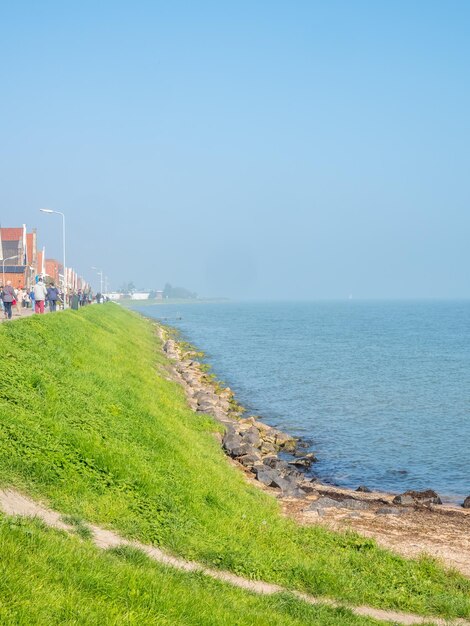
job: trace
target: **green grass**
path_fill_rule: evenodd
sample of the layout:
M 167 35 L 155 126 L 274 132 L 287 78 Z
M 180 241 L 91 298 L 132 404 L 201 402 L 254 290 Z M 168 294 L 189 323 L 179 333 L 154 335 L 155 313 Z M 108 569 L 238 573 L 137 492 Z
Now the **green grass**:
M 153 625 L 248 626 L 302 626 L 307 623 L 328 626 L 374 626 L 375 621 L 353 616 L 350 611 L 319 606 L 310 606 L 286 594 L 269 597 L 261 597 L 213 580 L 200 574 L 184 573 L 154 563 L 139 551 L 125 547 L 101 552 L 90 543 L 85 543 L 63 533 L 45 528 L 37 521 L 11 518 L 7 519 L 0 516 L 0 623 L 4 626 L 16 625 L 32 626 L 75 625 L 86 626 L 129 625 L 142 626 Z
M 51 506 L 64 514 L 114 528 L 127 537 L 165 547 L 176 554 L 253 578 L 279 583 L 291 588 L 361 604 L 448 616 L 470 616 L 470 581 L 455 573 L 447 573 L 430 558 L 410 561 L 378 548 L 373 541 L 353 534 L 334 534 L 320 527 L 301 528 L 280 516 L 276 500 L 246 483 L 241 474 L 227 462 L 213 433 L 220 428 L 208 417 L 188 410 L 181 387 L 162 376 L 167 363 L 158 346 L 154 323 L 113 304 L 53 315 L 37 316 L 0 326 L 0 476 L 3 485 L 14 485 L 36 497 L 46 498 Z

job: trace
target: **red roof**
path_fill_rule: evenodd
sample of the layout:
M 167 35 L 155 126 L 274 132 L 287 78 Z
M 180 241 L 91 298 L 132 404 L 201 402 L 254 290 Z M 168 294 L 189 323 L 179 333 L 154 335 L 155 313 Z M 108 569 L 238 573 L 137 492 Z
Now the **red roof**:
M 0 228 L 1 236 L 2 241 L 17 241 L 22 239 L 23 235 L 23 227 L 19 228 Z

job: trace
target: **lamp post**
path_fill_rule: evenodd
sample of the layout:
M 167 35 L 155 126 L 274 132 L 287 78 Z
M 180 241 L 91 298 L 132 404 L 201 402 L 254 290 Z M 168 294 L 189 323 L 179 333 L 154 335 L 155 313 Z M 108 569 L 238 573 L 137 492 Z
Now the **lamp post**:
M 63 265 L 64 287 L 64 309 L 67 308 L 67 298 L 68 286 L 66 280 L 66 248 L 65 225 L 65 216 L 62 212 L 49 209 L 40 209 L 41 212 L 49 214 L 57 214 L 62 216 L 62 225 L 63 247 Z
M 98 268 L 94 266 L 92 266 L 91 269 L 97 270 L 97 273 L 100 277 L 100 292 L 102 296 L 103 294 L 103 270 L 98 270 Z
M 5 261 L 13 260 L 14 259 L 18 258 L 18 255 L 15 255 L 2 260 L 3 270 L 3 286 L 5 286 Z

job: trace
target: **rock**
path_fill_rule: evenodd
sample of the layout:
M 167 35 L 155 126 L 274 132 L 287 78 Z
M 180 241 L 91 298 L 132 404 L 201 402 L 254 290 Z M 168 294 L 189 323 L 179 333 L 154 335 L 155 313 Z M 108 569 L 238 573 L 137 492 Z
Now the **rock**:
M 433 490 L 429 489 L 421 492 L 412 490 L 408 490 L 402 494 L 396 496 L 393 500 L 393 504 L 399 504 L 407 506 L 418 504 L 428 506 L 432 504 L 442 504 L 441 500 L 437 493 Z
M 249 453 L 238 457 L 238 461 L 247 467 L 251 467 L 253 466 L 260 461 L 260 455 L 255 453 Z
M 353 498 L 349 498 L 347 499 L 342 501 L 343 506 L 348 509 L 357 511 L 358 510 L 366 510 L 370 509 L 370 503 L 361 500 L 357 500 Z
M 464 501 L 462 505 L 464 507 L 462 508 L 470 509 L 470 496 L 468 496 Z
M 254 472 L 258 481 L 268 486 L 270 485 L 277 476 L 274 470 L 270 469 L 263 465 L 259 466 L 254 466 L 253 469 Z
M 277 472 L 275 477 L 272 481 L 271 486 L 275 488 L 279 488 L 282 490 L 286 490 L 291 486 L 291 482 L 286 478 L 284 478 L 279 474 Z
M 254 417 L 252 416 L 249 417 L 240 419 L 239 422 L 242 425 L 246 424 L 250 426 L 250 427 L 255 424 L 256 421 Z
M 259 447 L 261 445 L 261 441 L 260 437 L 259 432 L 256 428 L 252 427 L 247 431 L 243 434 L 243 441 L 246 442 L 255 447 Z
M 395 504 L 399 504 L 405 506 L 413 506 L 417 503 L 411 495 L 404 494 L 400 494 L 393 499 L 393 503 Z
M 253 424 L 261 434 L 262 435 L 268 431 L 271 428 L 262 422 L 258 421 L 253 417 Z
M 270 467 L 278 471 L 285 471 L 289 469 L 289 467 L 288 463 L 274 456 L 270 456 L 264 458 L 263 462 Z
M 215 407 L 214 403 L 204 401 L 204 402 L 198 404 L 198 409 L 197 409 L 199 412 L 210 413 L 214 412 L 216 407 Z
M 307 483 L 303 482 L 301 485 L 301 489 L 306 493 L 312 495 L 318 495 L 318 491 L 313 487 L 311 483 Z
M 230 403 L 224 400 L 219 400 L 218 403 L 219 406 L 223 411 L 228 412 L 230 408 Z
M 247 444 L 243 444 L 241 437 L 237 434 L 231 434 L 224 436 L 222 443 L 223 447 L 230 456 L 234 458 L 247 454 L 251 453 L 254 449 Z
M 298 481 L 303 479 L 304 478 L 304 474 L 300 471 L 297 470 L 292 467 L 288 466 L 288 468 L 282 472 L 286 476 L 287 476 L 291 477 Z
M 351 510 L 366 510 L 370 508 L 370 504 L 366 502 L 352 498 L 346 498 L 342 500 L 336 500 L 327 496 L 323 496 L 313 502 L 308 510 L 315 510 L 327 508 L 343 508 Z
M 175 342 L 173 340 L 169 339 L 164 343 L 163 348 L 163 350 L 167 353 L 170 351 L 174 351 L 175 346 Z
M 298 484 L 297 480 L 291 477 L 282 477 L 279 475 L 275 478 L 274 478 L 270 486 L 276 488 L 280 488 L 283 496 L 290 497 L 302 497 L 306 495 L 306 492 L 301 489 Z
M 262 441 L 261 446 L 261 452 L 264 454 L 270 454 L 275 453 L 276 449 L 274 445 L 268 442 L 264 441 Z
M 280 431 L 277 431 L 275 439 L 275 444 L 281 448 L 286 451 L 294 451 L 296 446 L 296 440 L 292 437 Z
M 321 496 L 316 500 L 310 504 L 310 506 L 305 510 L 310 511 L 318 511 L 327 508 L 340 508 L 340 502 L 329 497 Z
M 382 507 L 378 509 L 377 508 L 376 514 L 379 515 L 401 515 L 406 513 L 406 510 L 401 508 L 395 507 Z
M 263 433 L 263 441 L 264 441 L 271 444 L 275 444 L 276 442 L 276 433 L 275 429 L 269 428 Z
M 316 462 L 317 459 L 315 457 L 313 453 L 309 453 L 305 455 L 305 456 L 297 458 L 292 461 L 289 462 L 289 465 L 292 465 L 298 467 L 302 467 L 307 469 L 311 467 L 312 463 Z
M 357 492 L 370 493 L 371 493 L 371 489 L 364 485 L 360 485 L 356 490 Z

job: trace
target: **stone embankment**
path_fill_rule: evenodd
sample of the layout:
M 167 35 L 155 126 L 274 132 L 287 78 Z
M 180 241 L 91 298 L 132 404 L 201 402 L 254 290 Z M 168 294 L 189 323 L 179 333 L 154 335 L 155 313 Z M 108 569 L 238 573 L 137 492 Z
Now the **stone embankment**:
M 257 481 L 277 491 L 280 495 L 288 497 L 302 497 L 314 490 L 313 484 L 315 480 L 306 476 L 302 470 L 308 469 L 315 460 L 313 453 L 305 454 L 300 441 L 289 435 L 260 421 L 253 416 L 242 418 L 243 410 L 236 402 L 232 391 L 228 387 L 222 388 L 195 358 L 197 353 L 191 350 L 184 350 L 176 340 L 166 337 L 164 329 L 159 328 L 164 342 L 163 348 L 168 357 L 175 362 L 175 371 L 185 390 L 190 407 L 195 411 L 210 415 L 225 426 L 225 433 L 222 440 L 223 450 L 250 472 Z M 280 453 L 284 453 L 285 458 L 280 458 Z
M 236 401 L 230 387 L 222 388 L 212 375 L 208 374 L 198 358 L 200 354 L 186 344 L 169 337 L 168 331 L 158 324 L 164 352 L 174 363 L 175 374 L 185 390 L 190 407 L 195 411 L 210 415 L 225 426 L 225 433 L 221 441 L 224 451 L 259 483 L 280 497 L 287 498 L 306 499 L 305 512 L 321 516 L 330 510 L 337 509 L 350 512 L 350 516 L 357 516 L 359 511 L 369 511 L 381 516 L 400 516 L 414 510 L 430 510 L 443 504 L 434 490 L 419 491 L 408 491 L 395 497 L 385 494 L 374 494 L 363 484 L 354 491 L 337 489 L 329 485 L 325 485 L 306 473 L 316 460 L 314 453 L 306 453 L 303 442 L 258 420 L 255 416 L 243 417 L 244 410 Z M 463 508 L 470 508 L 470 495 L 463 504 Z

